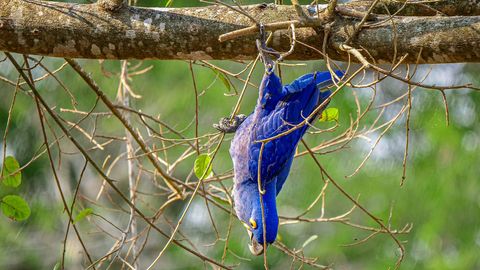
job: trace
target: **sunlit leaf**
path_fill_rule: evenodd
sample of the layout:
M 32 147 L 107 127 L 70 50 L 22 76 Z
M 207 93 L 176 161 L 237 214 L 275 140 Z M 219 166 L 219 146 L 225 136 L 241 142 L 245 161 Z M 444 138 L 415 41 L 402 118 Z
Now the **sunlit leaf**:
M 82 210 L 75 218 L 73 222 L 73 224 L 74 224 L 80 221 L 86 217 L 92 214 L 93 213 L 93 209 L 90 208 L 86 208 Z
M 281 233 L 280 235 L 278 232 L 276 241 L 281 242 L 283 241 L 283 236 L 282 238 Z
M 224 73 L 217 71 L 219 70 L 213 69 L 215 73 L 219 76 L 220 79 L 227 89 L 227 92 L 230 92 L 231 90 L 231 85 L 229 81 L 225 75 Z
M 9 217 L 13 220 L 20 221 L 25 220 L 30 216 L 31 212 L 30 208 L 25 200 L 19 196 L 15 195 L 8 195 L 4 197 L 3 197 L 1 201 L 0 202 L 0 207 L 5 216 Z
M 339 112 L 338 108 L 326 108 L 322 113 L 319 119 L 320 123 L 321 122 L 338 121 L 339 117 Z
M 213 159 L 207 154 L 200 154 L 196 159 L 194 163 L 194 170 L 195 174 L 199 179 L 203 179 L 210 175 L 212 171 L 211 160 Z M 210 165 L 210 166 L 207 165 L 211 164 Z
M 3 168 L 3 176 L 2 181 L 5 186 L 14 187 L 18 187 L 21 183 L 21 173 L 19 170 L 20 166 L 17 160 L 12 156 L 7 156 L 4 161 Z M 14 174 L 12 173 L 17 172 Z

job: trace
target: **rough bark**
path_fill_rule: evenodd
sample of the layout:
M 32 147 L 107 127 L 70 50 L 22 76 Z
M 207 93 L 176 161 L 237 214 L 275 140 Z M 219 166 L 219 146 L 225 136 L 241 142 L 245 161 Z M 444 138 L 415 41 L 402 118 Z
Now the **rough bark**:
M 242 37 L 222 43 L 218 41 L 218 35 L 252 25 L 249 19 L 225 7 L 218 6 L 172 9 L 160 8 L 152 9 L 123 6 L 113 11 L 96 4 L 75 4 L 51 2 L 35 0 L 12 0 L 0 2 L 0 51 L 73 58 L 108 59 L 249 59 L 256 57 L 255 36 Z M 366 50 L 379 62 L 392 62 L 395 49 L 397 58 L 407 54 L 406 63 L 415 63 L 419 54 L 420 63 L 480 62 L 480 16 L 424 16 L 422 17 L 397 17 L 380 24 L 364 28 L 351 45 Z M 337 60 L 348 60 L 348 54 L 337 49 L 353 32 L 360 19 L 337 15 L 331 31 L 326 48 L 330 57 Z M 258 20 L 267 23 L 299 19 L 292 6 L 255 5 L 245 7 L 246 11 Z M 321 50 L 324 37 L 321 31 L 315 31 L 311 28 L 296 29 L 297 40 Z M 297 44 L 294 53 L 287 59 L 304 60 L 321 59 L 321 55 L 313 50 Z M 278 30 L 273 37 L 273 47 L 279 50 L 288 51 L 290 44 L 287 30 Z M 443 7 L 444 12 L 448 4 L 471 3 L 455 12 L 471 15 L 477 15 L 479 10 L 477 1 L 458 1 L 448 0 Z M 350 3 L 360 9 L 359 2 Z
M 473 16 L 480 15 L 480 0 L 457 0 L 425 1 L 410 1 L 410 2 L 403 0 L 380 0 L 373 10 L 374 13 L 379 14 L 396 14 L 402 16 L 434 16 L 438 15 L 459 16 Z M 350 6 L 354 7 L 361 10 L 366 10 L 366 7 L 374 1 L 371 0 L 359 0 L 351 3 Z

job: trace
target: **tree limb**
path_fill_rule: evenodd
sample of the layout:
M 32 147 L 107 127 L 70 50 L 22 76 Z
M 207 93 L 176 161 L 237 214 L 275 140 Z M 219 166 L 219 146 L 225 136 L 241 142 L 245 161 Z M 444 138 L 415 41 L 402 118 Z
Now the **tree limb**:
M 0 51 L 73 58 L 106 59 L 149 59 L 254 59 L 257 54 L 254 41 L 256 34 L 242 37 L 222 43 L 217 40 L 220 35 L 251 26 L 250 19 L 223 6 L 172 9 L 162 8 L 155 9 L 132 7 L 124 5 L 113 11 L 104 8 L 98 4 L 78 4 L 51 2 L 35 0 L 11 0 L 0 3 Z M 392 62 L 396 41 L 397 58 L 407 55 L 403 63 L 429 63 L 480 62 L 480 16 L 425 16 L 423 17 L 398 17 L 386 20 L 382 23 L 375 22 L 365 25 L 350 45 L 365 50 L 379 62 Z M 243 7 L 251 16 L 265 24 L 281 24 L 286 21 L 300 22 L 296 25 L 296 38 L 300 43 L 306 43 L 322 51 L 323 36 L 322 31 L 315 32 L 310 26 L 300 21 L 293 6 L 257 5 Z M 327 42 L 326 50 L 331 59 L 347 61 L 348 53 L 339 49 L 339 45 L 345 42 L 353 32 L 360 19 L 352 17 L 337 15 Z M 297 45 L 288 60 L 310 60 L 323 58 L 318 52 L 304 46 Z M 288 52 L 290 44 L 289 35 L 286 29 L 275 31 L 272 40 L 274 49 Z M 466 10 L 456 9 L 460 13 L 479 15 L 478 1 L 448 0 L 445 3 L 472 3 Z M 360 10 L 360 1 L 342 5 L 342 8 L 355 7 Z M 317 27 L 321 27 L 325 19 L 322 14 L 316 17 Z M 371 0 L 362 2 L 371 4 Z M 388 3 L 384 0 L 380 3 Z
M 469 1 L 461 0 L 443 0 L 435 1 L 437 0 L 430 1 L 408 0 L 381 0 L 377 6 L 373 9 L 373 13 L 380 14 L 395 14 L 402 16 L 434 16 L 438 15 L 461 16 L 475 16 L 480 15 L 480 0 L 473 0 Z M 365 10 L 367 9 L 373 0 L 360 0 L 351 2 L 350 6 L 356 9 Z

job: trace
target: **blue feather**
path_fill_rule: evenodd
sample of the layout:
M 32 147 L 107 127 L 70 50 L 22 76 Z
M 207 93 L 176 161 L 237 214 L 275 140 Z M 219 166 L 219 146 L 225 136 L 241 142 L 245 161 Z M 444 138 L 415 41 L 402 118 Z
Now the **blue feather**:
M 243 222 L 250 226 L 255 241 L 260 244 L 264 243 L 262 214 L 257 182 L 261 145 L 258 141 L 274 137 L 288 131 L 306 119 L 321 104 L 331 96 L 331 91 L 325 89 L 333 85 L 331 74 L 327 72 L 318 72 L 307 74 L 298 78 L 288 85 L 282 86 L 280 79 L 273 72 L 264 76 L 259 91 L 259 97 L 255 109 L 238 128 L 230 148 L 230 152 L 234 165 L 234 191 L 235 209 L 238 216 Z M 262 154 L 260 175 L 261 186 L 265 193 L 262 197 L 263 203 L 267 244 L 275 241 L 278 228 L 278 216 L 276 206 L 276 197 L 281 190 L 288 176 L 295 152 L 299 141 L 308 129 L 309 125 L 305 125 L 293 131 L 265 143 Z M 337 76 L 342 77 L 343 71 L 335 71 Z M 313 121 L 320 111 L 309 119 L 309 123 Z M 256 228 L 249 223 L 251 219 L 255 221 Z

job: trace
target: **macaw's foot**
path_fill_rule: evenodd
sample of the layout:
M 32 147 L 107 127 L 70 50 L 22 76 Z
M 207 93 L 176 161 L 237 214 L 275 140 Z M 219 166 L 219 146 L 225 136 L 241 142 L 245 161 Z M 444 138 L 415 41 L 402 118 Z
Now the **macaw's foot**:
M 273 56 L 277 59 L 281 57 L 280 53 L 279 53 L 273 49 L 268 47 L 266 43 L 267 39 L 265 27 L 263 24 L 259 24 L 259 30 L 260 34 L 258 39 L 256 41 L 256 45 L 261 57 L 261 59 L 264 64 L 267 68 L 267 70 L 268 70 L 273 67 L 275 63 L 272 59 L 272 55 Z
M 235 116 L 231 121 L 229 117 L 225 117 L 221 118 L 218 124 L 213 124 L 213 127 L 218 130 L 225 133 L 234 133 L 246 118 L 248 116 L 241 114 Z

